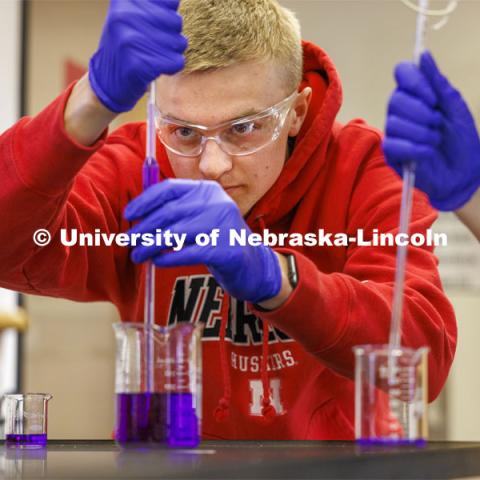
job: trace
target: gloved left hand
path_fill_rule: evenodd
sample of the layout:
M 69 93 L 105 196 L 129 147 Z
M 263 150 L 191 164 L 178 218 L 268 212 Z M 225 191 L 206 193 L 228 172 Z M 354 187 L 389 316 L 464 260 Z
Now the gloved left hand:
M 157 267 L 167 267 L 200 264 L 205 264 L 218 282 L 227 292 L 237 299 L 257 303 L 274 297 L 279 293 L 281 286 L 281 271 L 278 259 L 273 250 L 266 246 L 229 246 L 229 230 L 246 230 L 247 235 L 251 232 L 234 201 L 226 193 L 218 183 L 211 181 L 200 181 L 177 179 L 169 179 L 152 186 L 127 205 L 125 212 L 126 220 L 142 220 L 127 233 L 149 233 L 155 235 L 157 229 L 179 234 L 187 234 L 185 245 L 180 251 L 166 250 L 165 246 L 138 246 L 133 249 L 132 260 L 137 263 L 151 259 Z M 221 229 L 217 246 L 198 246 L 195 242 L 196 235 L 200 233 L 209 233 L 216 228 Z
M 427 194 L 432 205 L 439 210 L 452 211 L 461 208 L 472 196 L 480 186 L 480 138 L 476 128 L 474 119 L 464 99 L 439 70 L 431 54 L 424 52 L 421 57 L 419 67 L 409 62 L 400 63 L 395 72 L 398 87 L 390 97 L 386 127 L 386 135 L 383 146 L 387 161 L 401 176 L 404 163 L 416 162 L 415 185 Z

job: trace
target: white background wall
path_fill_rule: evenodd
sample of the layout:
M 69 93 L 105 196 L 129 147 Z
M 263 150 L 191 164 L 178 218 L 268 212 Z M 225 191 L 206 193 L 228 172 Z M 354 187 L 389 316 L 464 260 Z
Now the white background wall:
M 19 115 L 20 93 L 20 3 L 15 0 L 3 0 L 0 4 L 0 46 L 1 50 L 0 73 L 0 133 L 16 121 Z M 0 330 L 0 396 L 4 393 L 11 393 L 17 389 L 17 343 L 18 335 L 16 331 L 12 329 Z M 0 289 L 0 311 L 14 314 L 17 308 L 18 297 L 16 293 Z
M 3 131 L 17 119 L 19 114 L 20 76 L 20 3 L 16 0 L 0 0 L 0 47 L 1 51 L 0 72 L 0 132 Z

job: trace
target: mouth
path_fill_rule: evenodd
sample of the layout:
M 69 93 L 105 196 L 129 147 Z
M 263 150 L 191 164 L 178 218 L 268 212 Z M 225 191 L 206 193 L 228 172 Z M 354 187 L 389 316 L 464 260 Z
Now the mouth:
M 227 193 L 231 193 L 237 189 L 241 188 L 240 187 L 240 185 L 234 185 L 232 186 L 223 186 L 223 188 Z

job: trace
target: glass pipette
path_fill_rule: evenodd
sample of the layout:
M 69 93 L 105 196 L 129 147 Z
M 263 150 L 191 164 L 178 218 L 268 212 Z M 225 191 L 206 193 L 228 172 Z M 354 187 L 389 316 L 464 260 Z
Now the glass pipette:
M 401 327 L 403 308 L 405 273 L 405 269 L 407 253 L 407 246 L 403 245 L 398 245 L 397 250 L 395 280 L 390 334 L 389 341 L 390 348 L 399 348 L 401 341 Z M 437 30 L 446 24 L 449 15 L 456 9 L 458 3 L 457 0 L 450 0 L 445 9 L 431 10 L 427 9 L 429 4 L 428 0 L 419 0 L 417 6 L 410 0 L 401 0 L 405 5 L 417 12 L 417 21 L 415 34 L 414 57 L 414 63 L 419 64 L 421 54 L 424 49 L 424 44 L 427 16 L 431 16 L 444 17 L 441 21 L 431 27 Z M 403 181 L 400 217 L 399 233 L 408 233 L 408 227 L 411 215 L 411 207 L 415 177 L 415 162 L 409 162 L 404 165 L 403 172 Z
M 403 308 L 405 276 L 405 271 L 407 255 L 407 246 L 402 242 L 397 248 L 395 280 L 393 296 L 392 316 L 389 343 L 391 349 L 398 348 L 401 342 L 401 327 Z M 408 234 L 408 228 L 410 220 L 413 191 L 415 180 L 415 162 L 409 162 L 404 164 L 403 171 L 403 180 L 400 216 L 399 234 Z M 426 24 L 426 15 L 425 13 L 428 9 L 428 0 L 419 0 L 418 7 L 414 51 L 414 62 L 418 65 L 422 51 L 424 50 L 424 43 Z
M 145 356 L 145 392 L 152 392 L 154 387 L 153 383 L 154 359 L 154 345 L 153 326 L 155 322 L 155 267 L 150 259 L 145 266 L 145 287 L 144 320 L 146 341 Z M 154 115 L 155 109 L 155 82 L 151 82 L 147 106 L 146 157 L 143 166 L 143 189 L 145 190 L 155 184 L 159 181 L 159 167 L 156 158 L 156 144 Z

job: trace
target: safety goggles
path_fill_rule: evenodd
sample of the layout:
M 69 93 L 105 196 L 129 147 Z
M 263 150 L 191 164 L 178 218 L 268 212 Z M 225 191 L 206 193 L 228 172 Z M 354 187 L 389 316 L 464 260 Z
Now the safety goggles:
M 157 133 L 161 142 L 170 151 L 178 155 L 189 157 L 195 157 L 201 155 L 208 140 L 214 140 L 224 152 L 230 155 L 243 156 L 252 154 L 260 150 L 276 140 L 279 136 L 291 107 L 298 94 L 297 90 L 283 100 L 261 112 L 209 127 L 185 122 L 163 115 L 157 107 L 155 117 Z

